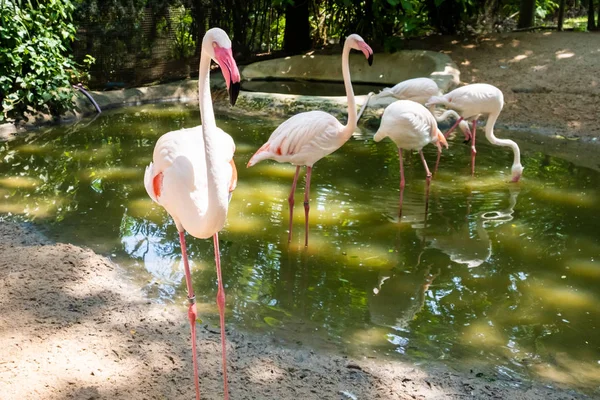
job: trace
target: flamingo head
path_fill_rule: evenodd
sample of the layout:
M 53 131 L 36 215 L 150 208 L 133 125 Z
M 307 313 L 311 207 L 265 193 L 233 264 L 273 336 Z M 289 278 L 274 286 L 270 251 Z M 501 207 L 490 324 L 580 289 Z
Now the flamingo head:
M 202 49 L 221 67 L 221 71 L 225 80 L 230 100 L 231 105 L 235 105 L 240 89 L 240 74 L 236 63 L 233 57 L 231 41 L 225 31 L 219 28 L 212 28 L 206 32 L 203 40 Z
M 371 48 L 364 40 L 360 35 L 356 34 L 350 34 L 346 40 L 353 49 L 357 50 L 362 51 L 368 61 L 370 67 L 373 62 L 373 51 Z
M 513 165 L 511 170 L 512 176 L 512 182 L 518 182 L 520 179 L 524 168 L 523 167 L 520 163 Z

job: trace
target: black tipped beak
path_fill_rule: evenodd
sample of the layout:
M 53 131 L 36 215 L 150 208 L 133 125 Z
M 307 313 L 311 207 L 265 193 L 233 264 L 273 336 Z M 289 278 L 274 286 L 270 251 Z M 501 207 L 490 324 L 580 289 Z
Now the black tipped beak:
M 230 82 L 229 88 L 228 92 L 231 106 L 234 106 L 238 97 L 241 85 L 240 86 L 240 82 Z
M 369 66 L 372 66 L 373 60 L 373 53 L 371 53 L 368 58 L 368 62 Z

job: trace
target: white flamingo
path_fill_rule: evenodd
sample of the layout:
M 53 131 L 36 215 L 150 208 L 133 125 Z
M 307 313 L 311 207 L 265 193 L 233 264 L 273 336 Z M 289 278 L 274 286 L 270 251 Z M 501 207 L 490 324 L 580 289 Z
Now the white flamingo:
M 401 82 L 390 88 L 383 88 L 379 94 L 370 93 L 358 114 L 358 120 L 366 108 L 371 97 L 377 99 L 387 97 L 393 97 L 399 100 L 411 100 L 423 105 L 433 96 L 438 96 L 442 94 L 436 82 L 429 78 L 413 78 Z M 434 116 L 437 122 L 441 122 L 446 121 L 449 117 L 453 117 L 457 120 L 461 117 L 453 110 L 446 110 L 441 114 L 437 115 L 434 104 L 428 109 Z M 469 124 L 465 121 L 461 121 L 459 127 L 464 134 L 467 141 L 470 137 Z
M 160 137 L 156 144 L 153 155 L 153 162 L 146 168 L 144 183 L 149 196 L 169 213 L 177 226 L 184 264 L 189 304 L 188 315 L 191 327 L 193 364 L 196 393 L 196 398 L 200 399 L 195 327 L 197 312 L 185 241 L 185 230 L 194 237 L 203 238 L 213 237 L 218 284 L 217 302 L 220 315 L 223 375 L 224 383 L 224 398 L 228 399 L 224 317 L 225 297 L 221 273 L 218 234 L 225 224 L 231 191 L 236 187 L 237 174 L 233 160 L 235 146 L 232 137 L 216 126 L 210 91 L 209 71 L 212 58 L 220 65 L 229 93 L 231 104 L 235 104 L 240 86 L 240 74 L 232 55 L 231 42 L 226 33 L 218 27 L 208 30 L 203 39 L 199 71 L 199 103 L 202 125 L 198 127 L 169 132 Z
M 441 105 L 457 111 L 460 115 L 460 117 L 455 124 L 446 134 L 446 137 L 456 126 L 456 124 L 466 120 L 472 120 L 473 126 L 471 133 L 471 155 L 472 175 L 474 175 L 476 150 L 475 144 L 476 136 L 476 126 L 479 116 L 487 116 L 485 131 L 486 137 L 490 143 L 500 146 L 510 147 L 513 151 L 514 159 L 511 170 L 512 178 L 512 182 L 518 182 L 523 172 L 523 167 L 520 162 L 520 151 L 518 146 L 514 141 L 507 139 L 500 139 L 495 136 L 493 130 L 495 124 L 504 104 L 503 93 L 497 88 L 489 84 L 478 83 L 464 86 L 456 89 L 442 96 L 432 96 L 425 105 L 430 106 Z
M 315 162 L 337 150 L 351 137 L 357 126 L 357 118 L 355 98 L 350 78 L 349 63 L 349 55 L 351 49 L 362 51 L 371 66 L 373 58 L 373 51 L 365 41 L 357 34 L 348 35 L 343 48 L 342 59 L 342 69 L 348 104 L 348 121 L 344 127 L 335 117 L 322 111 L 314 111 L 306 112 L 295 115 L 284 122 L 274 131 L 268 140 L 251 158 L 247 166 L 250 167 L 265 159 L 272 159 L 278 162 L 288 162 L 296 166 L 296 170 L 291 191 L 288 200 L 290 208 L 290 216 L 288 242 L 291 242 L 294 199 L 294 194 L 301 166 L 307 167 L 304 203 L 305 213 L 305 246 L 308 246 L 308 234 L 309 196 L 312 167 Z
M 441 151 L 441 145 L 448 146 L 445 138 L 441 131 L 438 129 L 437 122 L 431 112 L 422 105 L 416 102 L 409 100 L 399 100 L 389 105 L 384 111 L 379 128 L 374 136 L 374 140 L 378 142 L 388 137 L 398 146 L 398 150 L 400 167 L 400 215 L 402 211 L 403 193 L 405 185 L 402 151 L 404 149 L 415 150 L 419 152 L 422 161 L 426 172 L 427 188 L 427 197 L 430 181 L 432 176 L 425 159 L 422 151 L 423 147 L 430 143 L 434 144 L 438 147 L 438 151 Z

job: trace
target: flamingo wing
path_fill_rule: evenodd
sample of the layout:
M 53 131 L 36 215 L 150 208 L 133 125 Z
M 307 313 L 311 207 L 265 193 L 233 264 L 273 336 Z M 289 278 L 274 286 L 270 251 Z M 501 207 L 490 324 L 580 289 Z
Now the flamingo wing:
M 421 104 L 423 104 L 432 96 L 439 95 L 441 91 L 433 80 L 429 78 L 415 78 L 403 81 L 391 88 L 385 88 L 378 96 L 384 97 L 382 96 L 390 95 L 400 100 L 411 100 Z
M 269 139 L 254 155 L 249 161 L 248 166 L 252 166 L 265 159 L 273 159 L 279 162 L 289 162 L 296 165 L 311 165 L 319 159 L 337 150 L 344 142 L 340 137 L 340 133 L 343 127 L 339 121 L 330 114 L 320 111 L 311 111 L 295 115 L 284 122 L 273 132 Z
M 166 209 L 180 228 L 184 222 L 185 229 L 197 237 L 210 237 L 208 233 L 218 221 L 206 214 L 209 206 L 208 186 L 205 153 L 205 145 L 200 126 L 192 128 L 169 132 L 160 137 L 154 149 L 153 161 L 146 169 L 144 181 L 146 190 L 152 199 Z M 213 150 L 217 152 L 218 165 L 214 167 L 222 184 L 222 190 L 227 192 L 222 193 L 219 197 L 228 198 L 229 192 L 235 188 L 237 176 L 234 172 L 233 155 L 235 146 L 232 138 L 218 127 L 215 136 L 217 143 Z
M 381 124 L 374 138 L 375 141 L 379 141 L 386 137 L 390 137 L 400 148 L 419 150 L 427 144 L 438 141 L 437 130 L 437 124 L 432 114 L 424 107 L 420 104 L 409 100 L 401 100 L 391 104 L 386 108 L 382 117 Z

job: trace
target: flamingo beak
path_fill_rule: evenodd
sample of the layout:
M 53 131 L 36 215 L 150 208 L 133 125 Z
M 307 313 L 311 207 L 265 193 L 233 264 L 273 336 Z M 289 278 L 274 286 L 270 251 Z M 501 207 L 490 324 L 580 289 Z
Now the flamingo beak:
M 373 62 L 373 51 L 370 47 L 366 42 L 358 42 L 358 46 L 365 56 L 367 58 L 369 66 L 371 66 Z
M 220 65 L 222 73 L 226 83 L 231 105 L 235 105 L 240 89 L 240 74 L 236 63 L 233 57 L 231 48 L 224 48 L 219 46 L 215 43 L 214 47 L 215 61 Z
M 448 148 L 448 144 L 446 139 L 444 135 L 441 131 L 438 130 L 437 133 L 438 143 L 440 143 L 440 147 L 441 146 L 443 145 L 447 150 Z M 441 151 L 441 147 L 440 148 Z

